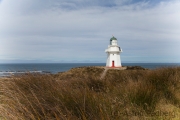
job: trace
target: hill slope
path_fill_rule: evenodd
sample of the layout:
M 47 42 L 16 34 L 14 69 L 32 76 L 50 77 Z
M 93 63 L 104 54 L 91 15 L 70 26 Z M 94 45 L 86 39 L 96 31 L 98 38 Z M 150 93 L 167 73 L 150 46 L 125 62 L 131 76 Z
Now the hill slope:
M 72 69 L 66 72 L 60 73 L 53 75 L 28 74 L 17 78 L 1 80 L 0 91 L 0 114 L 1 118 L 10 120 L 13 119 L 47 119 L 80 120 L 78 119 L 87 120 L 98 120 L 105 119 L 109 120 L 146 119 L 171 119 L 178 120 L 180 115 L 180 90 L 179 92 L 180 84 L 180 67 L 168 68 L 161 68 L 154 70 L 135 69 L 131 70 L 121 70 L 109 69 L 103 79 L 100 78 L 105 68 L 100 67 L 82 67 Z

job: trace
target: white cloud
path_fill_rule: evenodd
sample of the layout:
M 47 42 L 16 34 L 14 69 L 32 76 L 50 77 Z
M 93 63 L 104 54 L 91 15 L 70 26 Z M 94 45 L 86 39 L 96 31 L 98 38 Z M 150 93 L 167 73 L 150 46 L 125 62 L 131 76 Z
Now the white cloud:
M 116 0 L 111 3 L 105 1 L 94 1 L 85 0 L 87 1 L 78 0 L 80 1 L 69 0 L 68 2 L 63 0 L 57 0 L 53 1 L 47 0 L 42 1 L 38 0 L 18 0 L 14 1 L 8 0 L 3 0 L 0 5 L 0 59 L 24 59 L 22 60 L 30 59 L 41 60 L 45 59 L 52 60 L 65 60 L 69 59 L 76 60 L 87 60 L 91 59 L 103 62 L 105 62 L 106 56 L 104 51 L 109 43 L 109 39 L 113 33 L 118 39 L 119 45 L 123 48 L 122 59 L 124 61 L 129 61 L 133 59 L 135 60 L 134 62 L 142 61 L 153 62 L 161 62 L 161 57 L 163 62 L 176 62 L 180 61 L 180 54 L 176 51 L 179 51 L 180 27 L 180 0 L 169 1 L 157 3 L 153 8 L 149 2 L 141 2 L 130 4 L 123 4 L 128 3 L 132 1 L 125 0 L 119 4 Z M 168 58 L 165 61 L 164 58 Z

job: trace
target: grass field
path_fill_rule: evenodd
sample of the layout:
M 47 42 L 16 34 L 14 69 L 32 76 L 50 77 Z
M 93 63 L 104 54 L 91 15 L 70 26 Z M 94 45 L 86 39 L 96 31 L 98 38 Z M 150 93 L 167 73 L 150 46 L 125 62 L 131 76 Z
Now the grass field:
M 9 120 L 49 120 L 145 120 L 170 120 L 168 119 L 176 120 L 180 120 L 180 67 L 164 68 L 160 68 L 153 70 L 108 70 L 106 76 L 101 81 L 100 77 L 104 69 L 96 67 L 83 67 L 79 68 L 74 68 L 66 72 L 53 75 L 29 74 L 23 75 L 19 77 L 15 77 L 10 79 L 0 79 L 0 119 Z

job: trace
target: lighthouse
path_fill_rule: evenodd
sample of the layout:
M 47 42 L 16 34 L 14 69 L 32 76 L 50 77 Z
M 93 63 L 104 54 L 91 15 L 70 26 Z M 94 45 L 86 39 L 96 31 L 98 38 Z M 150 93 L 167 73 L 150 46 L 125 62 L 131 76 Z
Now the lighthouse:
M 122 51 L 122 49 L 118 46 L 117 39 L 113 36 L 110 40 L 110 45 L 108 45 L 108 49 L 107 49 L 104 51 L 108 54 L 107 55 L 106 67 L 121 67 L 121 63 L 120 54 Z

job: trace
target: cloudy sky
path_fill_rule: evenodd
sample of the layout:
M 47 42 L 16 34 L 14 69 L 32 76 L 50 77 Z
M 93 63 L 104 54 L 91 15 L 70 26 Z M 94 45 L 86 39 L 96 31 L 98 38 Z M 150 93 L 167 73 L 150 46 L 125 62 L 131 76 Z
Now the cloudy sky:
M 118 40 L 118 44 L 123 50 L 121 57 L 122 62 L 180 62 L 180 0 L 0 0 L 0 63 L 11 62 L 54 62 L 58 63 L 63 62 L 100 62 L 105 63 L 106 59 L 106 54 L 105 51 L 113 34 Z

